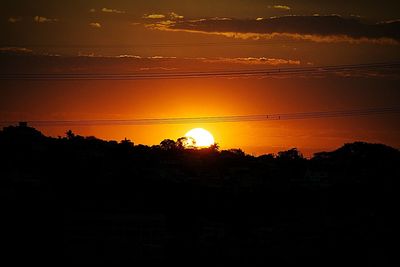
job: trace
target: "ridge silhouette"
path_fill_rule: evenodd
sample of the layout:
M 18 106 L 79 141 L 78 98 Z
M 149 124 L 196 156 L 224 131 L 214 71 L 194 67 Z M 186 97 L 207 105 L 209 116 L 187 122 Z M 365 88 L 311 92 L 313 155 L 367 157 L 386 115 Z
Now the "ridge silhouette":
M 95 137 L 84 137 L 67 130 L 65 137 L 49 138 L 23 122 L 18 126 L 9 126 L 0 131 L 0 149 L 1 195 L 6 204 L 3 214 L 4 232 L 3 239 L 7 246 L 4 252 L 16 261 L 56 259 L 66 263 L 179 263 L 200 266 L 212 262 L 218 265 L 256 266 L 271 263 L 294 265 L 302 263 L 328 265 L 336 265 L 344 262 L 369 265 L 387 265 L 395 254 L 392 244 L 394 240 L 396 203 L 400 173 L 400 151 L 385 145 L 360 142 L 349 143 L 333 151 L 316 153 L 311 159 L 307 159 L 295 148 L 272 155 L 250 156 L 240 149 L 220 150 L 217 144 L 209 148 L 199 149 L 185 149 L 182 137 L 176 141 L 167 139 L 154 146 L 136 145 L 126 138 L 120 142 L 99 140 Z M 62 237 L 62 252 L 59 244 Z

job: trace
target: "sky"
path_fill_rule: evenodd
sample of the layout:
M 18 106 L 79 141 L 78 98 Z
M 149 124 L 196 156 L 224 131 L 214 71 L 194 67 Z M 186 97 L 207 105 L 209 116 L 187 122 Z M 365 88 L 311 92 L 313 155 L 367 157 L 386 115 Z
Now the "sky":
M 40 0 L 34 1 L 2 0 L 0 6 L 0 75 L 76 75 L 112 75 L 129 74 L 151 76 L 185 73 L 247 72 L 257 70 L 270 70 L 400 61 L 400 3 L 396 1 L 265 1 L 260 0 L 166 1 L 157 0 L 139 1 L 116 0 L 56 1 Z M 0 121 L 143 119 L 151 118 L 178 118 L 211 116 L 250 115 L 345 110 L 381 107 L 398 107 L 400 102 L 399 68 L 346 71 L 272 75 L 187 78 L 171 79 L 92 80 L 0 79 Z M 201 123 L 157 125 L 93 126 L 68 126 L 78 134 L 112 140 L 130 139 L 137 144 L 154 145 L 167 138 L 177 139 L 193 128 L 202 127 L 210 131 L 222 148 L 241 148 L 248 153 L 256 155 L 297 147 L 307 156 L 317 151 L 334 149 L 345 143 L 359 141 L 383 143 L 400 148 L 399 114 L 279 121 Z M 40 130 L 47 135 L 64 136 L 67 126 L 41 126 Z

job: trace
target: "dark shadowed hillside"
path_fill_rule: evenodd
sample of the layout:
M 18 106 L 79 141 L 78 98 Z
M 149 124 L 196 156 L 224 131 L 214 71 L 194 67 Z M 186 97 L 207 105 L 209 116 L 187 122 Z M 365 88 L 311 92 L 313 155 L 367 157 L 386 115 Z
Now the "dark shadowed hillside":
M 100 140 L 94 137 L 83 137 L 68 131 L 65 137 L 56 138 L 46 137 L 30 126 L 7 127 L 0 131 L 0 192 L 3 203 L 4 241 L 7 245 L 5 253 L 16 261 L 45 260 L 53 257 L 61 262 L 76 263 L 162 263 L 171 262 L 191 265 L 203 265 L 212 262 L 218 265 L 264 266 L 269 263 L 296 265 L 300 263 L 318 264 L 322 266 L 346 263 L 383 266 L 392 261 L 397 196 L 400 173 L 400 151 L 384 145 L 358 142 L 345 145 L 335 151 L 318 153 L 311 159 L 305 159 L 296 148 L 275 155 L 251 156 L 238 149 L 220 151 L 217 146 L 204 149 L 185 149 L 180 141 L 166 140 L 155 146 L 134 145 L 129 139 L 118 142 Z

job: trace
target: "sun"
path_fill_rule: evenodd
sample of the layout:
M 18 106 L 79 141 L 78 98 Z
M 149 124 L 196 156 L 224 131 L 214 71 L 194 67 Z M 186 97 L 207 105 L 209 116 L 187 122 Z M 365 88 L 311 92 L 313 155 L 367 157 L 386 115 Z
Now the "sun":
M 185 137 L 189 138 L 194 140 L 194 144 L 189 144 L 195 147 L 209 147 L 215 143 L 213 135 L 208 131 L 202 128 L 196 128 L 189 131 L 185 134 Z

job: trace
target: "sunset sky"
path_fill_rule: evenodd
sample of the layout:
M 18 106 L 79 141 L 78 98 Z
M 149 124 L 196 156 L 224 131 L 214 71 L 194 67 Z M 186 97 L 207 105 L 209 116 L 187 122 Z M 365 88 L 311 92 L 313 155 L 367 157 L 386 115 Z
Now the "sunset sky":
M 0 75 L 31 74 L 141 74 L 214 73 L 222 71 L 239 71 L 296 68 L 400 61 L 400 1 L 324 1 L 210 0 L 194 1 L 135 0 L 35 1 L 1 0 L 0 6 Z M 324 73 L 250 76 L 165 79 L 103 80 L 36 80 L 0 79 L 0 121 L 144 119 L 313 112 L 400 106 L 399 69 L 386 68 Z M 93 135 L 100 138 L 111 140 L 131 139 L 135 144 L 154 145 L 167 138 L 177 139 L 193 128 L 202 127 L 210 131 L 222 148 L 241 148 L 251 154 L 274 153 L 281 150 L 296 147 L 308 155 L 316 151 L 333 149 L 347 142 L 362 141 L 383 143 L 400 148 L 400 114 L 395 114 L 299 120 L 247 122 L 108 126 L 47 126 L 37 127 L 46 135 L 63 136 L 68 129 L 85 136 Z

